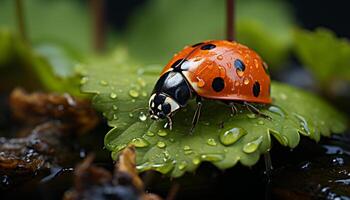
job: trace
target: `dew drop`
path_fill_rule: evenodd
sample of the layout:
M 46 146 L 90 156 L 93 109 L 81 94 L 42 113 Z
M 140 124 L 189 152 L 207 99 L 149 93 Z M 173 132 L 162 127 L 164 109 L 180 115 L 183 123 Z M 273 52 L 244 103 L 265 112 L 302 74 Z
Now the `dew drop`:
M 143 112 L 140 112 L 139 119 L 141 121 L 146 121 L 147 117 Z
M 287 95 L 285 93 L 281 93 L 280 96 L 280 97 L 282 100 L 286 100 L 287 99 Z
M 101 84 L 99 85 L 106 86 L 108 85 L 108 82 L 104 80 L 101 80 L 99 83 Z
M 164 142 L 160 141 L 157 142 L 157 147 L 161 148 L 165 148 L 166 146 L 166 144 Z
M 249 79 L 248 78 L 244 78 L 243 84 L 244 83 L 246 85 L 250 84 L 249 83 Z
M 214 162 L 220 161 L 224 159 L 224 155 L 222 154 L 202 154 L 201 157 L 202 160 Z
M 164 137 L 167 136 L 167 132 L 165 130 L 161 129 L 159 131 L 158 129 L 157 135 L 162 136 L 160 137 Z
M 186 161 L 182 161 L 178 166 L 179 170 L 184 170 L 187 166 L 187 162 Z
M 284 118 L 285 116 L 285 112 L 280 108 L 276 106 L 271 106 L 267 109 L 271 112 L 277 114 Z
M 116 111 L 117 109 L 118 111 L 118 108 L 115 104 L 114 106 L 113 104 L 112 109 Z
M 247 114 L 247 117 L 251 119 L 255 119 L 256 118 L 256 114 L 252 113 L 248 113 L 250 114 Z
M 300 126 L 303 131 L 304 132 L 300 132 L 304 135 L 309 136 L 310 134 L 310 129 L 306 120 L 304 117 L 298 114 L 294 113 L 294 115 L 300 122 Z
M 226 75 L 226 71 L 224 67 L 220 66 L 219 65 L 220 77 L 224 78 Z
M 192 163 L 196 165 L 197 165 L 201 162 L 200 158 L 196 157 L 192 159 Z
M 88 77 L 84 77 L 80 80 L 80 84 L 82 84 L 82 85 L 87 83 L 88 79 Z
M 218 55 L 217 58 L 218 60 L 222 60 L 223 58 L 223 56 L 222 55 Z
M 263 136 L 260 136 L 259 138 L 244 145 L 243 150 L 243 152 L 248 153 L 252 153 L 256 151 L 259 147 L 262 142 Z
M 236 70 L 237 75 L 240 77 L 242 77 L 244 74 L 244 72 L 240 70 Z
M 110 93 L 110 98 L 114 99 L 117 98 L 117 94 L 113 92 Z
M 183 147 L 184 152 L 185 151 L 191 150 L 190 146 L 186 145 Z
M 239 85 L 239 81 L 235 81 L 235 86 L 238 87 Z
M 264 121 L 260 120 L 258 122 L 259 125 L 264 125 Z
M 241 128 L 238 128 L 236 127 L 224 132 L 221 132 L 219 138 L 221 143 L 225 145 L 230 145 L 234 143 L 240 139 L 243 136 L 247 134 L 247 131 L 245 129 Z
M 146 135 L 152 137 L 155 135 L 153 132 L 149 131 L 147 131 Z
M 129 91 L 129 95 L 132 97 L 137 98 L 139 96 L 139 92 L 133 89 Z
M 146 83 L 140 76 L 137 80 L 139 84 L 141 87 L 145 87 L 146 85 Z
M 113 119 L 115 120 L 119 119 L 118 118 L 117 114 L 113 114 Z
M 197 77 L 198 80 L 197 85 L 197 86 L 201 88 L 202 87 L 204 87 L 205 83 L 203 79 Z
M 188 150 L 183 152 L 185 153 L 183 154 L 188 155 L 193 153 L 193 151 L 192 150 Z
M 217 144 L 215 140 L 216 139 L 210 138 L 207 140 L 207 144 L 211 146 L 216 146 Z
M 135 138 L 129 143 L 135 146 L 136 147 L 145 147 L 149 145 L 148 141 L 144 140 L 146 139 L 140 138 Z
M 144 97 L 148 96 L 147 95 L 147 92 L 146 91 L 142 91 L 141 95 Z
M 133 118 L 134 115 L 131 113 L 129 113 L 129 117 L 132 118 Z

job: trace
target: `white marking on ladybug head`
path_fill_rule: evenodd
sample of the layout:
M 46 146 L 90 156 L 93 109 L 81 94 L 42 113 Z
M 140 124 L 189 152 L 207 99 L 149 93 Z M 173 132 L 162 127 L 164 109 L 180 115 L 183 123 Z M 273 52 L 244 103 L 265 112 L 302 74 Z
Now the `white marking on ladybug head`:
M 149 108 L 150 118 L 155 120 L 169 118 L 172 114 L 174 112 L 180 108 L 180 105 L 172 98 L 163 93 L 155 94 L 154 94 L 150 97 L 149 104 Z

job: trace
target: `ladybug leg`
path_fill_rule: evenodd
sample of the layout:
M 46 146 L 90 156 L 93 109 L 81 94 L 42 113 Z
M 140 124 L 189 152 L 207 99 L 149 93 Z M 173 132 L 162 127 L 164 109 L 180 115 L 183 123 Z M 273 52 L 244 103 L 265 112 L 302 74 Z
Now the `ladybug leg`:
M 200 115 L 201 113 L 202 101 L 201 97 L 197 96 L 196 100 L 197 104 L 197 106 L 196 110 L 194 114 L 194 116 L 192 120 L 192 126 L 190 130 L 191 135 L 192 134 L 196 125 L 199 120 Z
M 231 108 L 231 115 L 234 116 L 237 114 L 238 114 L 238 110 L 234 102 L 230 102 L 229 105 Z
M 257 108 L 253 105 L 245 101 L 245 102 L 242 103 L 247 107 L 247 108 L 249 111 L 262 117 L 271 120 L 269 119 L 273 119 L 271 117 L 263 113 Z
M 169 128 L 169 130 L 172 130 L 172 124 L 173 124 L 172 120 L 170 116 L 167 116 L 168 121 L 165 125 L 164 128 Z

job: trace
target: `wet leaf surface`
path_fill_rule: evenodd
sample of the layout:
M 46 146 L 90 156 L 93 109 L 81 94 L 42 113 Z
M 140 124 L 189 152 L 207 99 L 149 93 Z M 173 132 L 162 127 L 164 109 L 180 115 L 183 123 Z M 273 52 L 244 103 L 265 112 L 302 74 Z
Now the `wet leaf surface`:
M 162 173 L 177 177 L 182 175 L 187 171 L 194 171 L 202 161 L 209 161 L 222 170 L 233 166 L 239 162 L 247 166 L 253 166 L 259 159 L 260 155 L 268 151 L 271 147 L 271 138 L 275 138 L 279 143 L 290 148 L 298 146 L 301 134 L 319 142 L 321 135 L 328 136 L 332 133 L 341 133 L 345 128 L 345 117 L 319 98 L 311 94 L 296 88 L 276 82 L 272 82 L 272 92 L 273 104 L 266 107 L 261 107 L 262 112 L 270 116 L 271 120 L 261 118 L 241 108 L 238 115 L 231 117 L 229 107 L 213 101 L 205 101 L 201 117 L 193 135 L 189 134 L 190 125 L 194 111 L 194 102 L 190 103 L 187 108 L 177 113 L 174 118 L 174 126 L 172 131 L 163 129 L 164 122 L 155 122 L 148 119 L 146 115 L 149 94 L 157 77 L 160 68 L 151 67 L 137 68 L 132 64 L 123 63 L 124 56 L 119 57 L 115 54 L 109 58 L 105 58 L 103 62 L 94 62 L 87 66 L 87 76 L 82 79 L 82 91 L 95 94 L 93 101 L 94 106 L 108 119 L 109 125 L 113 127 L 105 137 L 105 145 L 112 153 L 112 158 L 116 158 L 120 150 L 131 144 L 136 147 L 138 169 L 142 171 L 149 170 L 156 170 Z

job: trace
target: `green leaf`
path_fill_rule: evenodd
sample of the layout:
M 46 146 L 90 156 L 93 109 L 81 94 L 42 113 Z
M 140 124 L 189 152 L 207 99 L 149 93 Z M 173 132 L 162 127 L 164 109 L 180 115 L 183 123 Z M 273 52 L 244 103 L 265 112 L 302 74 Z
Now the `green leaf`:
M 72 49 L 66 46 L 61 45 L 57 43 L 41 43 L 36 45 L 33 49 L 14 34 L 7 30 L 0 29 L 0 50 L 1 54 L 0 59 L 0 83 L 2 90 L 7 90 L 19 86 L 24 87 L 27 89 L 35 89 L 42 88 L 49 91 L 64 92 L 68 92 L 74 95 L 81 95 L 79 88 L 80 83 L 81 72 L 78 65 L 84 60 L 81 56 Z
M 234 117 L 230 117 L 230 109 L 225 105 L 216 101 L 205 101 L 199 123 L 196 127 L 195 132 L 191 135 L 189 131 L 196 103 L 191 102 L 186 108 L 178 112 L 174 118 L 173 131 L 163 129 L 164 122 L 154 122 L 146 117 L 148 98 L 151 91 L 161 69 L 159 66 L 141 67 L 134 63 L 128 63 L 126 53 L 116 52 L 110 57 L 95 60 L 88 64 L 86 70 L 87 76 L 83 79 L 82 91 L 94 94 L 93 105 L 108 119 L 109 125 L 113 127 L 105 137 L 105 146 L 112 152 L 112 156 L 115 160 L 120 150 L 131 144 L 136 145 L 138 167 L 140 171 L 153 169 L 175 177 L 181 176 L 186 171 L 190 172 L 195 170 L 201 162 L 207 161 L 222 169 L 230 168 L 240 161 L 243 165 L 252 166 L 257 162 L 260 156 L 271 148 L 271 141 L 273 137 L 282 145 L 293 148 L 299 144 L 300 134 L 308 137 L 318 142 L 321 135 L 328 136 L 332 133 L 339 133 L 345 130 L 345 117 L 325 102 L 313 95 L 290 86 L 276 82 L 272 83 L 272 94 L 273 102 L 271 106 L 261 108 L 262 112 L 270 116 L 272 120 L 261 118 L 243 109 Z
M 27 31 L 30 41 L 35 42 L 46 40 L 46 42 L 57 41 L 63 42 L 70 46 L 73 46 L 84 53 L 92 51 L 91 38 L 91 33 L 92 33 L 89 20 L 89 10 L 86 4 L 78 1 L 64 0 L 57 1 L 37 0 L 32 0 L 30 1 L 23 1 L 23 6 Z M 0 27 L 6 27 L 13 31 L 17 31 L 17 23 L 15 13 L 15 1 L 9 0 L 2 0 L 0 8 Z
M 181 49 L 186 45 L 194 44 L 204 40 L 213 39 L 225 39 L 225 24 L 226 20 L 225 11 L 225 1 L 203 0 L 199 2 L 194 0 L 181 0 L 173 1 L 153 0 L 137 11 L 130 21 L 125 34 L 120 36 L 120 43 L 126 43 L 133 57 L 146 63 L 166 63 L 168 58 Z M 256 0 L 237 1 L 236 10 L 236 17 L 237 25 L 235 30 L 238 41 L 251 47 L 264 57 L 269 66 L 278 67 L 280 63 L 284 61 L 292 41 L 292 36 L 293 18 L 286 2 L 273 0 L 262 1 Z M 183 9 L 185 8 L 196 8 L 194 9 Z
M 313 32 L 305 30 L 296 30 L 294 36 L 295 50 L 296 54 L 303 65 L 312 71 L 316 76 L 321 82 L 325 82 L 334 79 L 338 78 L 339 79 L 350 80 L 350 43 L 347 39 L 343 38 L 338 38 L 332 31 L 322 28 L 320 28 Z

